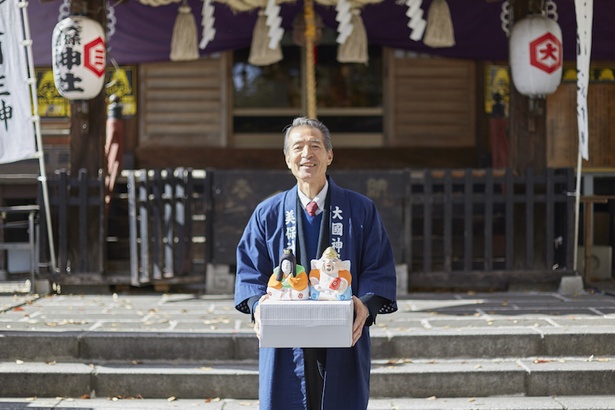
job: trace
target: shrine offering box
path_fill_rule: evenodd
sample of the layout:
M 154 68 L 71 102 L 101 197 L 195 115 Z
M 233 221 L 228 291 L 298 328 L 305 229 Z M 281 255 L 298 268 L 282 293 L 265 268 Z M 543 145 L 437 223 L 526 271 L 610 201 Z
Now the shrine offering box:
M 260 347 L 352 347 L 352 329 L 354 310 L 353 301 L 316 301 L 312 300 L 302 301 L 282 301 L 269 299 L 260 303 L 261 332 Z

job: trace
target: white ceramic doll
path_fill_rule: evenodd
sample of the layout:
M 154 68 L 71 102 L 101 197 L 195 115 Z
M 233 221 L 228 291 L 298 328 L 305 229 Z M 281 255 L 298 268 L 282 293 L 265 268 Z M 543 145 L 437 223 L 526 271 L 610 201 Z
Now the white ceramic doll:
M 310 285 L 310 298 L 316 300 L 347 300 L 351 299 L 352 295 L 351 285 L 352 279 L 350 271 L 350 260 L 341 261 L 333 247 L 328 247 L 323 253 L 322 258 L 311 260 L 311 270 L 309 275 Z
M 280 261 L 279 266 L 275 268 L 273 273 L 270 277 L 268 284 L 267 292 L 273 300 L 305 300 L 309 299 L 309 294 L 308 277 L 304 267 L 297 264 L 294 255 L 290 249 L 285 249 Z

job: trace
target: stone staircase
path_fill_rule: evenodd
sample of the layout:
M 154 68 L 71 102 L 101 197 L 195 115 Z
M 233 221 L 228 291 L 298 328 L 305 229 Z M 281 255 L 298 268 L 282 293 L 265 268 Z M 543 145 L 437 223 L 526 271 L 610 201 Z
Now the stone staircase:
M 0 384 L 3 397 L 74 397 L 213 398 L 256 399 L 258 382 L 258 345 L 245 315 L 235 312 L 230 299 L 172 295 L 138 297 L 122 296 L 59 296 L 40 298 L 5 310 L 0 315 Z M 615 298 L 597 295 L 565 297 L 553 293 L 533 294 L 500 294 L 491 295 L 453 295 L 419 294 L 400 301 L 399 313 L 380 316 L 372 331 L 373 360 L 371 398 L 419 398 L 502 397 L 596 396 L 615 395 Z

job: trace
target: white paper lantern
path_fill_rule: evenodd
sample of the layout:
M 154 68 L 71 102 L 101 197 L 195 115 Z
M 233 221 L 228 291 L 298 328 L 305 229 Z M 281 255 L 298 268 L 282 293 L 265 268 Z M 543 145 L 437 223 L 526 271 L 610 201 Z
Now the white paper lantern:
M 554 92 L 561 82 L 563 57 L 562 36 L 561 30 L 557 22 L 542 15 L 529 15 L 515 24 L 511 30 L 510 41 L 510 63 L 513 83 L 519 93 L 532 97 L 543 97 Z
M 85 100 L 94 98 L 100 93 L 104 85 L 106 61 L 106 48 L 104 32 L 101 24 L 85 16 L 71 16 L 62 20 L 55 26 L 52 37 L 52 66 L 55 84 L 59 94 L 66 98 L 74 100 Z

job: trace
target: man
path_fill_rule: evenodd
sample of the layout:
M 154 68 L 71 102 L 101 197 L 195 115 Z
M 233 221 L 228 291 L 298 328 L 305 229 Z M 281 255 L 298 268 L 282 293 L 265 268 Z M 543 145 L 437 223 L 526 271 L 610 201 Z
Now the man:
M 285 132 L 284 149 L 286 164 L 296 178 L 298 184 L 291 189 L 268 198 L 258 205 L 249 221 L 238 245 L 235 302 L 237 310 L 253 315 L 257 336 L 260 331 L 258 302 L 266 293 L 268 279 L 284 249 L 291 248 L 302 266 L 310 266 L 311 259 L 319 259 L 328 247 L 334 247 L 341 260 L 350 260 L 352 279 L 351 284 L 355 315 L 351 348 L 312 349 L 294 348 L 259 348 L 259 397 L 261 410 L 321 410 L 359 410 L 367 408 L 369 397 L 369 381 L 371 364 L 369 330 L 378 313 L 391 313 L 396 311 L 396 278 L 393 254 L 388 236 L 373 202 L 363 195 L 338 187 L 326 172 L 333 159 L 331 136 L 326 126 L 317 120 L 301 117 L 295 119 Z

